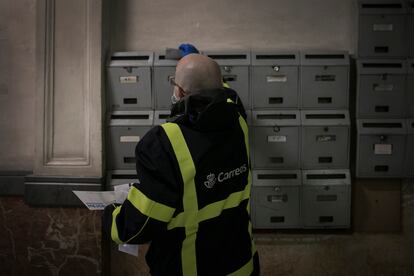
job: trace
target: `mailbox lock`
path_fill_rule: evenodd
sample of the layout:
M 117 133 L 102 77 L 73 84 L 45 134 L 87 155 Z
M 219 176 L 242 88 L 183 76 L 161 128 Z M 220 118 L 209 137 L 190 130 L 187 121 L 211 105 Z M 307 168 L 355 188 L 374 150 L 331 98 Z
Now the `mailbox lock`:
M 330 190 L 330 187 L 328 186 L 324 186 L 323 190 L 324 189 L 326 191 Z
M 275 192 L 279 193 L 281 189 L 279 188 L 281 187 L 276 186 L 274 189 Z
M 128 73 L 132 73 L 132 67 L 123 67 Z
M 224 66 L 223 70 L 228 73 L 231 72 L 232 68 L 231 66 Z
M 380 141 L 384 141 L 387 140 L 387 136 L 386 135 L 382 135 L 378 138 L 380 138 Z
M 324 127 L 324 131 L 327 132 L 329 131 L 329 127 Z
M 328 66 L 326 64 L 323 68 L 325 69 L 323 70 L 327 70 L 328 68 Z
M 273 131 L 276 132 L 280 132 L 280 127 L 276 125 L 273 127 Z
M 387 74 L 382 74 L 381 77 L 381 79 L 385 81 L 386 79 L 387 81 Z
M 131 127 L 128 127 L 127 130 L 131 130 Z
M 280 70 L 280 66 L 273 66 L 273 69 L 275 72 L 279 72 Z

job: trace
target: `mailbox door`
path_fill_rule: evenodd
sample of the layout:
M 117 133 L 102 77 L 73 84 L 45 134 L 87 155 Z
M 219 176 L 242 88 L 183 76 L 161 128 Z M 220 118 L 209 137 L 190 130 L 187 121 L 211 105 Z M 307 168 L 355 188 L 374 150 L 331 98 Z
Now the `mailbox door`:
M 109 79 L 109 101 L 108 103 L 111 110 L 135 110 L 141 108 L 152 108 L 151 89 L 151 72 L 150 67 L 132 67 L 128 68 L 118 67 L 108 67 Z
M 298 91 L 299 93 L 298 84 L 298 66 L 280 66 L 276 72 L 273 66 L 257 66 L 252 68 L 252 90 L 253 108 L 298 108 Z
M 334 109 L 347 108 L 348 106 L 348 66 L 303 66 L 301 70 L 301 86 L 302 108 Z

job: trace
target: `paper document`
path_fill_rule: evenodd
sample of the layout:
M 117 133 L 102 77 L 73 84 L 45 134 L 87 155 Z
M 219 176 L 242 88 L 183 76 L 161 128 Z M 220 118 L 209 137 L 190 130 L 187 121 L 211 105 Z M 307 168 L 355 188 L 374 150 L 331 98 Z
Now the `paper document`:
M 114 191 L 73 191 L 74 193 L 83 203 L 89 210 L 103 210 L 106 206 L 110 204 L 117 203 L 121 204 L 124 202 L 133 183 L 128 183 L 126 184 L 118 185 L 114 187 Z M 138 252 L 139 246 L 135 244 L 122 244 L 118 246 L 118 250 L 120 251 L 134 256 L 138 256 Z
M 114 191 L 73 191 L 76 196 L 80 199 L 89 210 L 103 210 L 105 206 L 115 203 L 121 204 L 124 202 L 133 183 L 129 183 L 125 184 L 114 186 Z
M 103 210 L 107 205 L 112 204 L 116 202 L 116 192 L 114 191 L 73 191 L 76 196 L 80 199 L 89 210 Z

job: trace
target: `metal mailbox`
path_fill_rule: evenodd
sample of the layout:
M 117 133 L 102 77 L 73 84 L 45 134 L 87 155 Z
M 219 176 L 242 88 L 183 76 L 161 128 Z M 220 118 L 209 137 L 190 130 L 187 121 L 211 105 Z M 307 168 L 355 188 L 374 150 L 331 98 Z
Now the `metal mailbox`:
M 406 53 L 405 30 L 405 19 L 406 7 L 404 1 L 387 0 L 359 1 L 359 28 L 358 51 L 360 57 L 404 57 Z
M 258 170 L 253 172 L 252 201 L 252 213 L 253 227 L 257 229 L 293 228 L 297 228 L 301 226 L 300 213 L 301 181 L 301 172 L 298 170 L 289 170 L 285 171 L 277 170 Z
M 178 62 L 179 61 L 175 60 L 165 59 L 165 53 L 155 53 L 155 56 L 153 72 L 153 78 L 154 104 L 155 109 L 170 109 L 171 105 L 171 97 L 173 92 L 173 88 L 170 83 L 170 79 L 175 76 L 175 69 Z
M 327 52 L 301 52 L 301 68 L 300 72 L 301 86 L 301 106 L 305 109 L 348 109 L 349 73 L 349 58 L 348 53 L 343 51 Z
M 413 178 L 414 176 L 414 119 L 408 119 L 406 123 L 407 123 L 407 127 L 408 131 L 407 140 L 406 156 L 405 163 L 405 176 L 408 177 Z
M 404 160 L 406 149 L 406 122 L 402 119 L 385 119 L 381 120 L 371 119 L 357 120 L 357 150 L 356 171 L 357 177 L 403 177 Z
M 409 59 L 407 63 L 408 73 L 407 77 L 406 100 L 407 106 L 408 104 L 407 111 L 407 116 L 410 118 L 414 118 L 414 59 Z
M 116 52 L 112 54 L 107 68 L 108 78 L 108 106 L 109 110 L 136 110 L 140 108 L 144 108 L 148 109 L 152 107 L 151 80 L 151 67 L 153 63 L 153 52 Z
M 203 53 L 216 61 L 219 65 L 221 69 L 223 80 L 229 87 L 237 92 L 243 104 L 246 109 L 250 109 L 251 105 L 250 101 L 249 84 L 249 67 L 251 59 L 250 52 L 248 51 L 203 51 Z
M 140 140 L 151 128 L 153 124 L 153 111 L 131 111 L 127 112 L 123 111 L 119 111 L 112 114 L 109 126 L 109 155 L 110 159 L 108 163 L 111 170 L 130 170 L 135 169 L 135 146 Z
M 350 224 L 351 188 L 351 183 L 349 170 L 303 170 L 302 200 L 301 211 L 304 228 L 349 228 Z
M 114 187 L 119 185 L 131 183 L 138 183 L 137 174 L 135 170 L 114 170 L 112 171 L 108 171 L 107 174 L 107 189 L 110 190 L 114 190 Z
M 251 83 L 252 107 L 260 109 L 269 108 L 294 108 L 298 109 L 299 105 L 299 52 L 257 52 L 252 54 Z
M 349 112 L 346 110 L 327 110 L 323 111 L 315 110 L 301 110 L 302 122 L 302 169 L 330 169 L 334 168 L 343 169 L 349 167 L 350 133 L 350 125 Z
M 253 111 L 252 126 L 252 136 L 253 168 L 271 168 L 298 169 L 300 166 L 300 152 L 299 148 L 300 142 L 300 112 L 295 110 L 289 111 L 269 111 Z
M 154 125 L 160 125 L 166 123 L 166 121 L 170 116 L 170 110 L 155 110 L 154 113 Z
M 405 95 L 406 81 L 406 65 L 404 60 L 392 59 L 375 60 L 371 59 L 364 59 L 357 62 L 358 77 L 357 92 L 357 118 L 401 118 L 405 116 L 406 112 Z

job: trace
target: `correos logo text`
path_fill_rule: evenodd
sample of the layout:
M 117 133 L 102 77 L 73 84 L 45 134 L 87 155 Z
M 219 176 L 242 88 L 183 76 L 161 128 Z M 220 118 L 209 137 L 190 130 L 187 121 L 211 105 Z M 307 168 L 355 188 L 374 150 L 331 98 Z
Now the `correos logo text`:
M 247 171 L 247 166 L 248 165 L 244 164 L 238 168 L 235 169 L 227 172 L 220 172 L 216 178 L 215 174 L 211 173 L 208 176 L 207 174 L 207 179 L 208 180 L 204 181 L 204 185 L 208 188 L 213 188 L 217 181 L 220 183 L 239 175 Z

